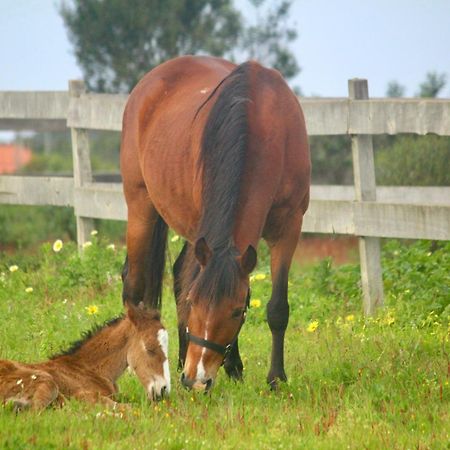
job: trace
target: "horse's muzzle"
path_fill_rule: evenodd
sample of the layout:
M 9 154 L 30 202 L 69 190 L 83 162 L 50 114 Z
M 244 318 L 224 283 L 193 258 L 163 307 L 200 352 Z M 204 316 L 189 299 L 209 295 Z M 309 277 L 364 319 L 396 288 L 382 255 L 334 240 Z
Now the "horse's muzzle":
M 189 390 L 204 391 L 205 393 L 209 391 L 211 388 L 213 384 L 213 380 L 210 378 L 204 381 L 191 379 L 185 376 L 184 371 L 181 376 L 181 382 L 183 386 Z

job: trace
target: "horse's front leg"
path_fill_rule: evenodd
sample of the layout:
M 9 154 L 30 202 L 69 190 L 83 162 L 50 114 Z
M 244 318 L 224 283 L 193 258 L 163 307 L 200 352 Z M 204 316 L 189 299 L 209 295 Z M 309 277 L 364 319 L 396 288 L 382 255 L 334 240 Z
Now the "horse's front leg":
M 173 283 L 174 295 L 177 308 L 178 329 L 179 343 L 178 371 L 183 369 L 183 368 L 187 350 L 187 345 L 186 330 L 188 307 L 185 300 L 181 298 L 183 290 L 182 279 L 182 273 L 188 247 L 188 242 L 186 242 L 176 260 L 173 266 Z
M 275 241 L 268 242 L 270 250 L 271 260 L 272 293 L 271 298 L 267 306 L 267 319 L 272 335 L 272 341 L 271 364 L 267 377 L 267 381 L 273 390 L 277 388 L 277 380 L 286 381 L 287 379 L 284 367 L 284 339 L 289 317 L 288 290 L 288 277 L 293 255 L 296 247 L 300 232 L 302 221 L 302 215 L 299 213 L 286 223 L 281 237 Z
M 241 381 L 243 378 L 243 364 L 240 355 L 238 345 L 238 340 L 237 338 L 232 346 L 229 355 L 225 359 L 224 363 L 224 367 L 225 371 L 230 378 Z

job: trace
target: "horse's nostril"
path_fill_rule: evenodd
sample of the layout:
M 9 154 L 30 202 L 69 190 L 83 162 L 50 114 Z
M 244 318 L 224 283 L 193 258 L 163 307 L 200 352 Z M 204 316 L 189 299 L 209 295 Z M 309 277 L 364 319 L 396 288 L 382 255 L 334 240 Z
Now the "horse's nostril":
M 206 384 L 206 389 L 204 390 L 208 391 L 211 388 L 213 380 L 211 378 L 207 380 L 205 384 Z
M 181 381 L 181 383 L 185 388 L 190 389 L 192 388 L 194 382 L 195 381 L 190 379 L 183 373 L 182 373 L 180 381 Z

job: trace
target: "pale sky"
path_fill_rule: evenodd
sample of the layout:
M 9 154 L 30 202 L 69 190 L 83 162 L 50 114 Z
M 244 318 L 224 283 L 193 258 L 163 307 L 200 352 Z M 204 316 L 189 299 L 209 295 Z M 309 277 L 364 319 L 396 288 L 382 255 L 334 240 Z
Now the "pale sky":
M 388 81 L 395 79 L 406 87 L 406 96 L 413 96 L 420 82 L 424 80 L 426 72 L 434 70 L 447 75 L 448 83 L 442 95 L 450 98 L 450 0 L 295 0 L 291 13 L 292 20 L 299 32 L 298 40 L 291 45 L 303 70 L 293 83 L 300 86 L 305 95 L 347 96 L 347 79 L 355 77 L 368 78 L 370 96 L 384 96 Z M 61 0 L 0 0 L 0 90 L 66 90 L 68 79 L 81 78 L 81 72 L 77 65 L 61 19 L 54 5 Z M 236 0 L 235 4 L 247 15 L 251 11 L 246 0 Z

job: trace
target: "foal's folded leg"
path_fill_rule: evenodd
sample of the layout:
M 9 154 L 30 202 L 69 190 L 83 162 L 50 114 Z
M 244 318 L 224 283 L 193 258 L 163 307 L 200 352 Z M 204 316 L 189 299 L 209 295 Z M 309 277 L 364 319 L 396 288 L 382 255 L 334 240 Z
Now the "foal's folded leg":
M 33 392 L 30 399 L 32 409 L 37 410 L 45 409 L 47 407 L 55 401 L 59 395 L 59 390 L 57 385 L 51 376 L 46 374 L 38 374 L 33 381 Z
M 58 394 L 58 388 L 53 379 L 48 373 L 41 371 L 37 371 L 27 368 L 23 368 L 12 370 L 9 374 L 0 376 L 0 396 L 4 401 L 13 403 L 16 412 L 29 408 L 36 410 L 44 409 L 54 401 Z

